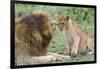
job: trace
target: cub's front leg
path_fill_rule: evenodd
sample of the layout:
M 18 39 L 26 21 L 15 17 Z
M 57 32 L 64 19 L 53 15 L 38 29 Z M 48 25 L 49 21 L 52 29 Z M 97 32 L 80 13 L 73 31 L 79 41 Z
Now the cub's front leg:
M 70 47 L 70 55 L 72 56 L 76 56 L 77 55 L 79 46 L 80 38 L 79 36 L 75 36 L 73 40 L 73 43 Z
M 66 34 L 66 43 L 68 43 L 68 47 L 65 48 L 68 48 L 67 52 L 65 53 L 70 55 L 73 56 L 77 55 L 79 45 L 80 39 L 80 38 L 77 34 L 76 32 L 69 30 L 71 31 L 68 31 L 64 34 Z

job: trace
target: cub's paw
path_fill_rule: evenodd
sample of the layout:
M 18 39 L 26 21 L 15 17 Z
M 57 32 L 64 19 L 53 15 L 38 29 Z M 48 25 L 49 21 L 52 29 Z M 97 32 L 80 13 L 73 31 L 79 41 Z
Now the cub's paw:
M 71 50 L 70 56 L 74 57 L 78 54 L 76 52 L 72 51 Z

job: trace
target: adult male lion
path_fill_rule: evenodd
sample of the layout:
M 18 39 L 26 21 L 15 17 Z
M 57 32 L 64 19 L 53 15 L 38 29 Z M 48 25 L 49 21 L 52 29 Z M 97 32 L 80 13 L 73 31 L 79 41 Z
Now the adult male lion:
M 69 47 L 68 51 L 65 51 L 65 54 L 70 54 L 68 55 L 74 56 L 78 54 L 76 53 L 80 53 L 84 54 L 88 52 L 86 51 L 92 51 L 93 54 L 94 50 L 94 38 L 89 35 L 89 33 L 87 33 L 87 32 L 83 30 L 84 29 L 79 26 L 68 17 L 70 16 L 62 15 L 57 15 L 56 17 L 58 25 L 59 25 L 59 29 L 62 31 L 63 31 L 65 39 L 65 43 L 68 43 L 65 45 L 69 45 Z

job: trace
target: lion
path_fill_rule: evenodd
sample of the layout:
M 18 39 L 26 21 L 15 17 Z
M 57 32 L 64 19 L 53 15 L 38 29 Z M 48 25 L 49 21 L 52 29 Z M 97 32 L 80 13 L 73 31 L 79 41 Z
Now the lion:
M 84 29 L 79 26 L 79 25 L 72 21 L 70 17 L 66 15 L 56 15 L 56 19 L 59 26 L 59 29 L 64 33 L 65 41 L 66 44 L 65 44 L 68 49 L 68 50 L 65 51 L 65 55 L 66 54 L 73 56 L 77 55 L 79 53 L 84 54 L 89 53 L 93 54 L 94 52 L 94 37 L 91 36 L 88 32 L 84 31 Z M 67 46 L 68 44 L 68 48 Z
M 55 25 L 50 19 L 46 13 L 42 12 L 36 12 L 38 13 L 33 13 L 23 16 L 15 21 L 15 63 L 20 65 L 21 64 L 43 64 L 59 60 L 61 60 L 66 56 L 58 54 L 49 52 L 48 53 L 47 49 L 52 38 L 52 35 L 55 30 L 56 30 Z

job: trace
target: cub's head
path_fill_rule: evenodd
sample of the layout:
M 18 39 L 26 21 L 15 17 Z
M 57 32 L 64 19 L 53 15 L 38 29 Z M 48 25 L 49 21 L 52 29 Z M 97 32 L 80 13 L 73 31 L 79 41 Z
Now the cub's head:
M 63 31 L 65 30 L 67 25 L 69 21 L 69 16 L 63 15 L 56 15 L 57 24 L 58 24 L 60 30 Z

